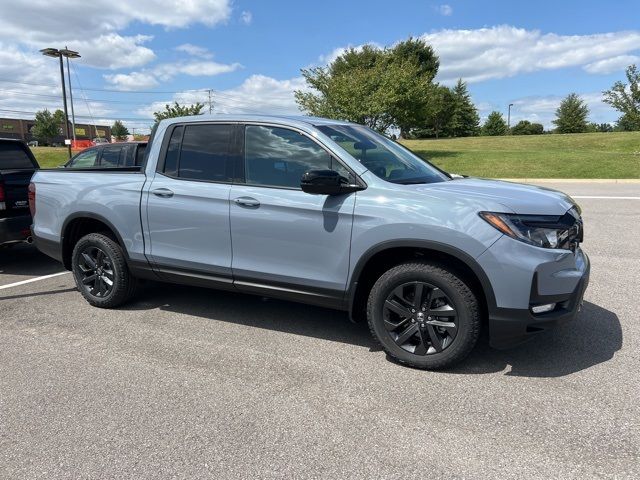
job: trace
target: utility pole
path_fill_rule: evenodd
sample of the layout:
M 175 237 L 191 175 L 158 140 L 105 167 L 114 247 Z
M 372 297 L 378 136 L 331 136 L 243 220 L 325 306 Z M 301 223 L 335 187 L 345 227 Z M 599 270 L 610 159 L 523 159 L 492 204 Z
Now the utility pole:
M 72 133 L 73 143 L 75 147 L 76 138 L 75 117 L 72 90 L 71 78 L 70 74 L 69 55 L 66 56 L 67 70 L 68 77 L 69 93 L 71 110 L 72 124 Z M 65 50 L 68 51 L 67 46 L 65 46 Z
M 212 96 L 213 92 L 212 88 L 207 90 L 208 94 L 208 99 L 209 113 L 211 116 L 213 109 L 213 103 Z

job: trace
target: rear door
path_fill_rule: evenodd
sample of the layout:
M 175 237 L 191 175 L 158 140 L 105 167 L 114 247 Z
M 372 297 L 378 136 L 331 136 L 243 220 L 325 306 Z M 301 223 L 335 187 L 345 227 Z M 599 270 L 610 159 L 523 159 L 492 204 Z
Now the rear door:
M 237 127 L 231 124 L 206 123 L 169 126 L 161 151 L 156 174 L 146 189 L 146 212 L 150 243 L 147 252 L 159 273 L 165 279 L 183 281 L 190 283 L 208 283 L 215 282 L 231 285 L 231 245 L 229 215 L 229 195 L 234 173 L 234 166 L 238 156 L 234 141 Z

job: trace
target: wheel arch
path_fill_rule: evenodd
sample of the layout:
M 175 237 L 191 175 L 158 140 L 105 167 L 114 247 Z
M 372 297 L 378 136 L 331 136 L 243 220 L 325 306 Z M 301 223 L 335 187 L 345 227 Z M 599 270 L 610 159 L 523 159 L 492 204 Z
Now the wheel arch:
M 90 233 L 107 232 L 111 234 L 113 239 L 119 244 L 123 251 L 128 264 L 129 262 L 129 256 L 123 240 L 118 231 L 109 220 L 98 214 L 91 212 L 77 212 L 67 217 L 63 224 L 61 239 L 62 260 L 66 269 L 71 270 L 71 258 L 74 246 L 80 238 Z
M 459 274 L 469 281 L 471 288 L 479 295 L 485 320 L 490 311 L 495 309 L 496 301 L 492 286 L 485 272 L 472 256 L 457 248 L 447 244 L 424 240 L 412 240 L 408 239 L 384 242 L 372 247 L 363 254 L 358 261 L 353 271 L 347 292 L 346 302 L 351 320 L 356 320 L 366 309 L 366 302 L 371 288 L 380 275 L 393 266 L 410 260 L 428 260 L 437 262 L 454 269 Z

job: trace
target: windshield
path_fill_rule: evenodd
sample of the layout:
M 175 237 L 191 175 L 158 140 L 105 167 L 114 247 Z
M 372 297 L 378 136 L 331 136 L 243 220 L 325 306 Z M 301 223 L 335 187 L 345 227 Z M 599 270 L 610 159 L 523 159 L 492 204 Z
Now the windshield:
M 380 178 L 389 182 L 401 184 L 433 183 L 448 180 L 447 175 L 437 169 L 404 147 L 366 127 L 354 125 L 321 125 L 315 127 L 329 137 L 348 152 L 374 174 Z

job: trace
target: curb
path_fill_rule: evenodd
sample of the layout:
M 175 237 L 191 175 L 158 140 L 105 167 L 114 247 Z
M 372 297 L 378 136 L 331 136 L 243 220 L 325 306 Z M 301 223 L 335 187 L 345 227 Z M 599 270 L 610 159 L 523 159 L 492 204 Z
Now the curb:
M 513 182 L 536 183 L 585 183 L 622 184 L 640 184 L 640 179 L 587 179 L 565 178 L 498 178 L 497 180 Z

